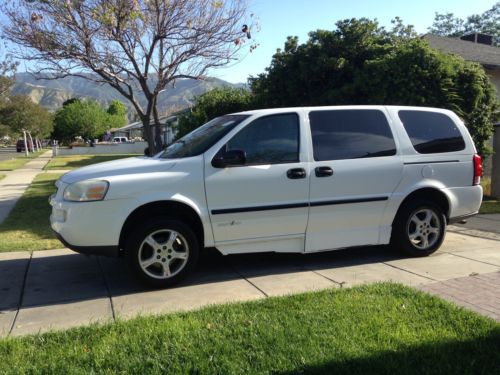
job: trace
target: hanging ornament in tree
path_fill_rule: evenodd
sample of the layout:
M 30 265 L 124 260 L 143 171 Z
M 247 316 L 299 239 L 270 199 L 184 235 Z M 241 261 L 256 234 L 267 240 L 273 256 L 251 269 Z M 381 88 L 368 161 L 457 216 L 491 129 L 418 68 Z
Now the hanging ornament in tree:
M 242 28 L 242 32 L 245 33 L 248 39 L 251 39 L 250 29 L 245 23 Z
M 43 19 L 43 16 L 41 15 L 35 14 L 37 13 L 32 13 L 31 16 L 31 21 L 35 23 L 38 22 Z

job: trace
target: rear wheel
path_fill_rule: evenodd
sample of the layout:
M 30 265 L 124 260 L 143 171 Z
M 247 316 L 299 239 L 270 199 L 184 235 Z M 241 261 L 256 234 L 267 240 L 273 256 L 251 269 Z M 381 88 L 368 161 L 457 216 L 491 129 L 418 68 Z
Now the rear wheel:
M 446 229 L 446 218 L 441 208 L 432 202 L 422 202 L 418 203 L 411 203 L 403 206 L 394 221 L 391 241 L 391 245 L 407 254 L 414 256 L 426 256 L 431 254 L 438 250 L 444 240 Z
M 192 230 L 181 221 L 164 219 L 153 219 L 137 227 L 129 238 L 125 247 L 126 256 L 131 269 L 142 282 L 154 287 L 165 287 L 173 285 L 187 276 L 195 267 L 198 258 L 199 248 L 198 241 Z

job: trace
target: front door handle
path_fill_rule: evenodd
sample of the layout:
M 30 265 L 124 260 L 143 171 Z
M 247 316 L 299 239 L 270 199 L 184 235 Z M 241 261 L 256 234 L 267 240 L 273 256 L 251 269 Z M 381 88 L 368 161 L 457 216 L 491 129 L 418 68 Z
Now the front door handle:
M 305 169 L 301 168 L 292 168 L 294 169 L 289 169 L 287 172 L 287 177 L 290 179 L 301 179 L 306 177 L 306 173 Z
M 325 166 L 315 167 L 315 173 L 316 177 L 328 177 L 333 175 L 333 171 L 331 167 Z

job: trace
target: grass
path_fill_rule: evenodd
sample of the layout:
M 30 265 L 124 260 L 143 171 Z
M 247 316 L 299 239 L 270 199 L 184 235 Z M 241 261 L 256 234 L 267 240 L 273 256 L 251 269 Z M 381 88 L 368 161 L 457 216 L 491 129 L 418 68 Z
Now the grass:
M 0 226 L 0 252 L 27 250 L 41 250 L 59 248 L 65 247 L 55 238 L 50 228 L 49 219 L 51 208 L 48 202 L 48 197 L 57 190 L 54 185 L 55 181 L 61 176 L 59 174 L 42 173 L 36 176 L 32 184 L 25 192 L 7 218 Z
M 4 177 L 5 178 L 6 175 L 4 174 L 0 174 L 0 179 L 1 181 Z
M 267 373 L 382 374 L 390 373 L 413 374 L 494 374 L 500 369 L 500 325 L 493 321 L 457 307 L 437 298 L 400 285 L 385 283 L 346 289 L 338 289 L 236 304 L 215 306 L 192 312 L 140 318 L 102 326 L 96 325 L 40 335 L 0 340 L 0 373 L 120 373 L 143 374 L 177 373 L 222 374 Z
M 28 157 L 26 157 L 23 152 L 23 156 L 19 156 L 9 160 L 0 161 L 0 171 L 11 171 L 20 168 L 26 164 L 26 163 L 42 154 L 42 153 L 46 151 L 47 150 L 42 150 L 44 151 L 30 153 Z
M 483 189 L 483 194 L 486 196 L 491 196 L 491 177 L 487 177 L 483 176 L 481 179 L 481 185 Z
M 138 154 L 121 154 L 117 155 L 113 154 L 114 155 L 80 155 L 62 156 L 58 156 L 54 158 L 46 165 L 44 169 L 48 170 L 55 169 L 73 169 L 97 163 L 103 162 L 130 157 L 137 156 L 141 156 Z
M 482 203 L 479 213 L 482 214 L 489 214 L 500 213 L 500 201 L 498 200 L 484 200 Z
M 488 198 L 491 196 L 491 177 L 483 177 L 481 180 L 481 185 L 483 188 L 484 197 L 479 213 L 482 214 L 489 214 L 500 213 L 500 201 L 498 200 Z

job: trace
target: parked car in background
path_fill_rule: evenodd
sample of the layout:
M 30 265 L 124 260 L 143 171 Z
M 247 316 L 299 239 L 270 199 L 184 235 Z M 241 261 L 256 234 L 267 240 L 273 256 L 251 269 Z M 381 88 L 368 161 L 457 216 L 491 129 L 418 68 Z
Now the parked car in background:
M 16 144 L 16 150 L 17 152 L 21 152 L 25 151 L 25 144 L 23 139 L 19 139 Z M 33 152 L 34 146 L 33 148 L 33 143 L 29 140 L 27 140 L 28 150 L 29 152 Z
M 447 224 L 462 221 L 478 212 L 482 199 L 480 181 L 482 166 L 469 132 L 458 116 L 449 110 L 432 108 L 393 106 L 341 106 L 256 110 L 218 117 L 185 136 L 154 157 L 138 157 L 97 164 L 66 173 L 57 181 L 58 192 L 49 199 L 52 206 L 51 224 L 59 239 L 70 248 L 83 253 L 126 257 L 133 271 L 144 281 L 154 286 L 168 286 L 179 281 L 193 269 L 201 249 L 215 247 L 224 255 L 259 252 L 285 252 L 308 253 L 360 246 L 388 244 L 409 256 L 426 256 L 436 251 L 444 240 Z
M 124 143 L 129 142 L 128 138 L 126 137 L 114 137 L 113 139 L 113 143 Z

